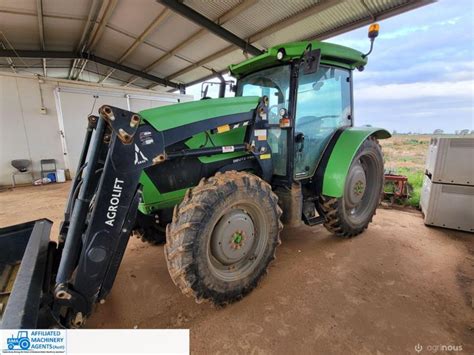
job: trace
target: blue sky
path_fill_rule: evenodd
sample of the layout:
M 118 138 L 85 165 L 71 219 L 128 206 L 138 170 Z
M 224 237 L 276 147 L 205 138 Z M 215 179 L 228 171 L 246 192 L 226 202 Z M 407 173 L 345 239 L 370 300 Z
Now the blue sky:
M 440 128 L 447 132 L 463 129 L 474 130 L 474 0 L 441 0 L 435 3 L 380 22 L 381 30 L 368 64 L 363 72 L 354 71 L 355 125 L 369 124 L 386 128 L 392 131 L 430 133 L 435 129 Z M 330 39 L 327 41 L 355 48 L 364 52 L 368 49 L 367 28 L 362 28 Z M 189 89 L 188 93 L 199 97 L 200 86 Z
M 429 133 L 438 128 L 451 132 L 462 129 L 474 130 L 474 9 L 472 0 L 442 0 L 438 2 L 380 22 L 381 30 L 365 71 L 354 73 L 355 124 L 370 124 L 383 127 L 400 132 L 418 132 Z M 367 48 L 366 29 L 362 28 L 333 38 L 329 41 L 358 49 L 363 51 Z

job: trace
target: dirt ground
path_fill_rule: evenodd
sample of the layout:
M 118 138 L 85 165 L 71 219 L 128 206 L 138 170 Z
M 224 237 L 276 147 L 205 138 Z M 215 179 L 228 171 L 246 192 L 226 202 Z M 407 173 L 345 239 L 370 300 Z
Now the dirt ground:
M 277 253 L 277 259 L 271 266 L 268 274 L 254 292 L 238 303 L 219 309 L 203 304 L 199 305 L 183 295 L 173 284 L 167 272 L 162 246 L 149 246 L 136 239 L 130 241 L 114 287 L 105 304 L 100 306 L 86 324 L 91 328 L 189 328 L 191 332 L 191 349 L 194 354 L 226 354 L 249 353 L 253 354 L 358 353 L 366 354 L 403 353 L 415 353 L 415 344 L 423 345 L 423 353 L 441 352 L 441 346 L 448 346 L 463 351 L 454 353 L 474 353 L 474 235 L 461 232 L 425 227 L 418 212 L 379 209 L 373 223 L 363 235 L 351 240 L 340 240 L 332 236 L 322 227 L 285 229 L 282 235 L 283 242 Z M 54 220 L 53 234 L 57 233 L 69 184 L 60 184 L 50 186 L 21 188 L 0 193 L 0 227 L 42 217 Z

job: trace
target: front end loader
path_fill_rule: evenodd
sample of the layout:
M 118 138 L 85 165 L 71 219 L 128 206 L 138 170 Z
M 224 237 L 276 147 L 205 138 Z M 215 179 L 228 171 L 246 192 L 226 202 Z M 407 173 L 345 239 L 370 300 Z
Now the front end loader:
M 290 43 L 270 48 L 266 53 L 229 67 L 230 71 L 237 79 L 234 98 L 216 98 L 155 108 L 136 113 L 107 105 L 100 107 L 98 116 L 89 116 L 84 146 L 72 185 L 57 243 L 49 240 L 50 221 L 43 220 L 2 229 L 0 236 L 3 309 L 2 328 L 81 327 L 96 305 L 103 302 L 111 290 L 130 236 L 135 235 L 154 244 L 165 243 L 164 250 L 171 279 L 186 295 L 221 306 L 236 301 L 253 290 L 266 272 L 280 242 L 279 234 L 284 225 L 289 226 L 322 224 L 338 237 L 349 238 L 361 234 L 371 221 L 380 199 L 383 183 L 383 159 L 378 140 L 391 136 L 386 130 L 370 127 L 354 128 L 352 84 L 352 70 L 363 68 L 367 62 L 366 56 L 357 51 L 333 44 L 314 41 Z

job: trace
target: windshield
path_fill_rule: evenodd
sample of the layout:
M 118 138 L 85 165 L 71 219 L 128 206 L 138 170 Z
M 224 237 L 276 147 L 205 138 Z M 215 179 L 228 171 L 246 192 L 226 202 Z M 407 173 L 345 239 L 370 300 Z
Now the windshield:
M 278 114 L 278 110 L 283 107 L 288 109 L 289 84 L 290 78 L 290 65 L 283 65 L 262 70 L 248 75 L 240 80 L 239 81 L 236 96 L 267 96 L 269 99 L 269 107 L 270 115 L 269 119 L 270 123 L 278 123 L 279 118 Z

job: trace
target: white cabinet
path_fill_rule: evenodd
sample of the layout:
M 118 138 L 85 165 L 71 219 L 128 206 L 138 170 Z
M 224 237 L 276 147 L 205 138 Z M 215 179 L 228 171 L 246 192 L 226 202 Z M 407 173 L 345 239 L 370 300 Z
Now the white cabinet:
M 463 138 L 459 137 L 453 138 L 445 138 L 433 137 L 430 143 L 426 165 L 426 174 L 430 177 L 432 182 L 439 183 L 466 185 L 474 186 L 474 137 L 470 138 Z
M 434 183 L 430 180 L 428 176 L 425 176 L 421 194 L 421 198 L 420 205 L 425 218 L 425 224 L 430 225 L 455 229 L 471 232 L 474 232 L 474 186 L 458 185 Z
M 430 143 L 426 164 L 425 176 L 421 194 L 420 205 L 425 218 L 425 224 L 461 230 L 470 232 L 474 232 L 474 138 L 457 137 L 453 138 L 443 138 L 433 137 Z

